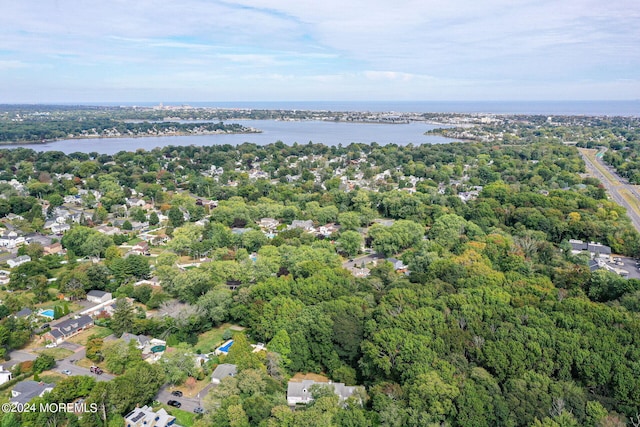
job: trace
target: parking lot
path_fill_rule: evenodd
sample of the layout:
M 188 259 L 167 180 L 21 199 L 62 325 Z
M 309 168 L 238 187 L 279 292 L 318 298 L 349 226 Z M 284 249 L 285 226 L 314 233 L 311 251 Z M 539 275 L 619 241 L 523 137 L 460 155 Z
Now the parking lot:
M 607 264 L 612 267 L 620 269 L 625 270 L 629 273 L 627 277 L 629 278 L 640 279 L 640 269 L 635 265 L 639 262 L 634 259 L 627 257 L 617 257 L 616 255 L 615 259 L 619 258 L 620 262 L 624 265 L 619 265 L 616 263 L 608 262 Z

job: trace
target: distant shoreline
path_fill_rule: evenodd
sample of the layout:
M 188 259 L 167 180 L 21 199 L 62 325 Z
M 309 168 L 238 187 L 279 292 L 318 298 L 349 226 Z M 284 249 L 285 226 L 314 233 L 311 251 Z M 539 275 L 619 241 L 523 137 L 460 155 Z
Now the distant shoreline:
M 114 135 L 83 135 L 34 141 L 0 141 L 0 148 L 5 145 L 40 145 L 59 141 L 72 140 L 78 140 L 93 139 L 97 140 L 104 139 L 120 139 L 141 138 L 141 139 L 153 137 L 169 137 L 192 136 L 228 135 L 239 134 L 257 134 L 262 133 L 263 130 L 255 129 L 238 132 L 203 132 L 199 133 L 183 132 L 175 132 L 158 134 Z

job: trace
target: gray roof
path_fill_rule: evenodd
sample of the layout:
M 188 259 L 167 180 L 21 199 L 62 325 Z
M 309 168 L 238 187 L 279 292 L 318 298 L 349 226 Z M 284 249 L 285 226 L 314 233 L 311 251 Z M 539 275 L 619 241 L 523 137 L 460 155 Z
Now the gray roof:
M 604 254 L 608 255 L 611 254 L 611 248 L 605 245 L 598 243 L 592 242 L 588 243 L 580 240 L 573 240 L 573 239 L 568 242 L 571 244 L 573 250 L 580 251 L 587 251 L 593 253 Z
M 23 381 L 16 384 L 12 391 L 11 402 L 20 403 L 25 403 L 29 402 L 33 398 L 39 396 L 44 393 L 48 389 L 53 389 L 55 385 L 53 384 L 38 382 L 30 380 L 26 380 L 28 381 Z
M 343 383 L 326 383 L 316 382 L 313 380 L 304 380 L 300 382 L 294 382 L 290 381 L 288 382 L 287 397 L 295 397 L 307 400 L 312 398 L 311 391 L 312 386 L 316 385 L 324 387 L 328 387 L 332 388 L 335 394 L 339 396 L 340 400 L 344 400 L 351 396 L 360 386 L 347 386 Z
M 235 376 L 237 372 L 237 367 L 233 364 L 220 364 L 215 369 L 212 374 L 212 379 L 216 379 L 221 380 L 229 376 Z
M 23 308 L 14 315 L 17 317 L 25 317 L 30 316 L 33 312 L 31 309 L 27 308 Z
M 132 339 L 141 345 L 144 345 L 150 341 L 150 338 L 146 336 L 142 335 L 137 335 L 125 332 L 124 332 L 120 338 L 127 343 L 129 343 Z
M 96 298 L 101 298 L 107 294 L 108 292 L 103 291 L 99 290 L 92 290 L 87 293 L 87 296 L 98 297 Z
M 66 336 L 74 333 L 80 329 L 90 324 L 93 324 L 93 319 L 87 315 L 83 315 L 77 319 L 71 318 L 58 323 L 59 324 L 51 325 L 52 333 L 55 337 L 55 334 L 53 334 L 54 330 L 57 330 Z
M 311 220 L 293 220 L 289 228 L 301 228 L 305 229 L 314 227 L 313 226 L 313 221 Z

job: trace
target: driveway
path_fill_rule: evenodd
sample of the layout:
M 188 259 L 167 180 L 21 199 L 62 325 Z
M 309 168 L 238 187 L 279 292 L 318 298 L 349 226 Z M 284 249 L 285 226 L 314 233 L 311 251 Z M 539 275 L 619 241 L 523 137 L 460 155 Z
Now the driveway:
M 199 398 L 177 397 L 172 395 L 171 393 L 174 389 L 174 387 L 167 385 L 163 386 L 158 393 L 154 399 L 165 404 L 170 400 L 175 400 L 181 403 L 183 405 L 179 408 L 186 411 L 191 412 L 197 407 L 202 407 L 202 401 L 204 397 L 208 392 L 212 385 L 213 384 L 209 384 L 198 394 Z
M 57 346 L 60 348 L 62 348 L 70 350 L 75 352 L 80 349 L 83 349 L 84 347 L 78 344 L 76 344 L 69 342 L 63 342 Z
M 7 369 L 21 362 L 32 360 L 36 359 L 37 355 L 24 350 L 14 350 L 9 352 L 9 356 L 10 360 L 4 363 L 4 368 Z

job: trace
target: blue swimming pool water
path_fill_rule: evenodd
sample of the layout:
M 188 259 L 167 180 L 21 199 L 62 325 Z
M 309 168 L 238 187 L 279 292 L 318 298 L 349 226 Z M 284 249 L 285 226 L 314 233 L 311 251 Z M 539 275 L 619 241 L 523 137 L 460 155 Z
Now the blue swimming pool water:
M 230 341 L 230 342 L 223 346 L 219 348 L 220 351 L 225 353 L 229 351 L 230 347 L 232 346 L 234 341 Z
M 44 316 L 46 316 L 52 318 L 54 317 L 54 310 L 50 309 L 46 309 L 48 310 L 43 310 L 40 314 Z

